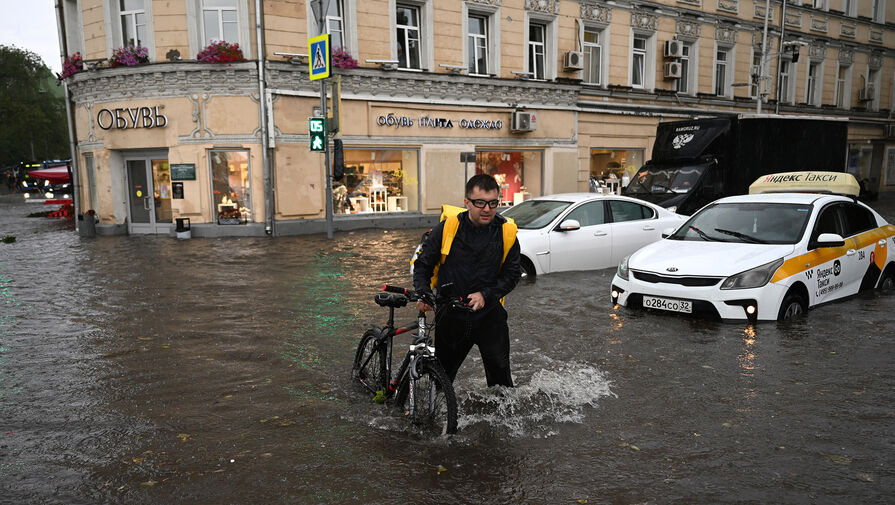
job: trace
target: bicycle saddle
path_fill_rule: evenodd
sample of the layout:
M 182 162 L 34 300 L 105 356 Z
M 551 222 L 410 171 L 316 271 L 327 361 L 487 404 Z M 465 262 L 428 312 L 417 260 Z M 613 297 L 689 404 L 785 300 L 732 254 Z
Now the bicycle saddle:
M 375 295 L 375 301 L 379 306 L 398 308 L 406 306 L 408 302 L 407 297 L 401 294 L 381 292 Z

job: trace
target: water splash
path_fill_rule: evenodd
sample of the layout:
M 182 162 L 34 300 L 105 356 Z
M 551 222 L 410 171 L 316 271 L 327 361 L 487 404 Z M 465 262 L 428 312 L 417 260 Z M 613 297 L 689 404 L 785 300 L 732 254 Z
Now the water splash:
M 557 435 L 557 425 L 564 423 L 583 423 L 588 408 L 596 407 L 599 399 L 609 396 L 616 396 L 610 389 L 611 384 L 604 373 L 595 366 L 587 363 L 562 362 L 544 358 L 549 362 L 534 372 L 527 381 L 524 377 L 518 380 L 515 388 L 498 387 L 483 389 L 471 384 L 468 391 L 460 393 L 460 428 L 469 428 L 483 422 L 491 429 L 506 429 L 512 437 L 531 437 L 538 438 Z

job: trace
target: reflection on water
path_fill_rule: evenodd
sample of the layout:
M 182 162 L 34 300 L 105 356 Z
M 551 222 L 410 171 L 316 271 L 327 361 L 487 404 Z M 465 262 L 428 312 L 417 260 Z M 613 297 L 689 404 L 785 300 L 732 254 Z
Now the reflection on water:
M 371 300 L 381 284 L 409 285 L 408 260 L 422 230 L 367 230 L 322 237 L 199 239 L 180 241 L 165 237 L 77 237 L 60 221 L 26 219 L 28 205 L 0 196 L 0 233 L 17 235 L 15 244 L 0 244 L 0 494 L 9 503 L 243 503 L 613 503 L 792 503 L 887 502 L 894 490 L 895 370 L 891 365 L 894 297 L 872 294 L 812 311 L 808 318 L 790 323 L 726 324 L 611 306 L 607 291 L 614 269 L 546 275 L 518 287 L 508 298 L 515 390 L 486 389 L 480 357 L 474 349 L 456 379 L 461 411 L 459 436 L 430 441 L 416 435 L 401 416 L 378 404 L 348 381 L 351 360 L 365 320 L 381 324 L 388 314 Z M 413 320 L 414 310 L 399 309 L 398 321 Z

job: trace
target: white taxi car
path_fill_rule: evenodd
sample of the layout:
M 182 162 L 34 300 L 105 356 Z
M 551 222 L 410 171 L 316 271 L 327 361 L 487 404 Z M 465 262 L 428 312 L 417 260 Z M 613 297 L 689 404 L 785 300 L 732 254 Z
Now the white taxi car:
M 621 261 L 612 283 L 610 295 L 613 302 L 623 306 L 685 313 L 729 320 L 783 320 L 805 313 L 809 308 L 874 288 L 892 289 L 895 278 L 895 254 L 887 254 L 895 245 L 895 227 L 885 222 L 879 214 L 855 198 L 860 189 L 853 176 L 843 173 L 815 172 L 793 172 L 760 177 L 750 188 L 750 194 L 720 199 L 706 206 L 665 239 L 647 246 Z
M 569 193 L 539 197 L 522 202 L 502 212 L 503 216 L 513 219 L 517 226 L 523 272 L 526 276 L 562 271 L 613 268 L 625 256 L 647 244 L 662 239 L 662 230 L 682 225 L 686 218 L 656 205 L 628 197 L 593 193 Z

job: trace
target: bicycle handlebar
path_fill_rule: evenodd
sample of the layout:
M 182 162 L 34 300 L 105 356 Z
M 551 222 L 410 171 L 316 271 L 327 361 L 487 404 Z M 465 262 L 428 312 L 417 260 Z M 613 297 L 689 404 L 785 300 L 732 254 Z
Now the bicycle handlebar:
M 429 295 L 429 293 L 422 293 L 405 288 L 385 284 L 382 288 L 383 291 L 406 295 L 409 301 L 422 301 L 430 306 L 434 306 L 434 302 Z M 439 301 L 448 303 L 450 307 L 472 312 L 472 309 L 466 305 L 466 301 L 462 296 L 446 297 L 438 296 Z M 442 287 L 442 289 L 448 288 L 445 291 L 451 291 L 449 284 Z

